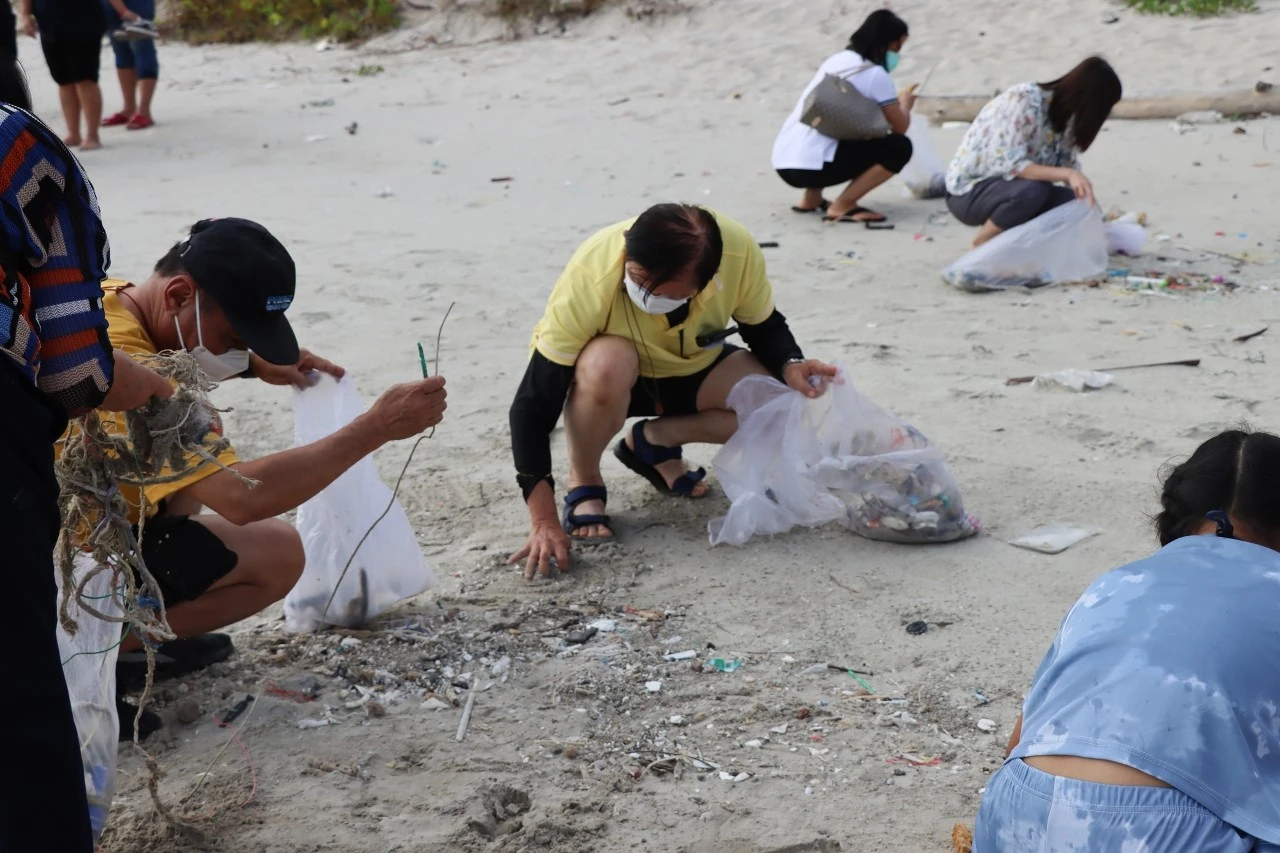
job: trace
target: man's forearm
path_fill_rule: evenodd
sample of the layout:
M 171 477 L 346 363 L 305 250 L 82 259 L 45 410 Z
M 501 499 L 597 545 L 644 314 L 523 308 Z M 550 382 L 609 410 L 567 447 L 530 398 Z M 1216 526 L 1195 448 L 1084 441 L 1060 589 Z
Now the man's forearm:
M 237 474 L 259 482 L 251 489 L 231 472 L 222 471 L 182 491 L 235 524 L 246 524 L 273 517 L 295 509 L 318 494 L 352 466 L 385 443 L 370 418 L 365 414 L 342 429 L 316 442 L 237 464 L 234 469 Z
M 541 480 L 533 489 L 528 497 L 527 504 L 532 524 L 537 525 L 541 523 L 558 523 L 557 510 L 553 488 L 547 480 Z

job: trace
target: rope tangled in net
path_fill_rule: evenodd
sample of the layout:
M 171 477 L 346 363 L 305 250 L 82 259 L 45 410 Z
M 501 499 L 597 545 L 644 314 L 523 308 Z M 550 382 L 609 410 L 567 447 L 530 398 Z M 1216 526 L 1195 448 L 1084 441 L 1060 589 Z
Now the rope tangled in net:
M 81 612 L 108 622 L 123 623 L 142 643 L 147 659 L 146 679 L 134 727 L 134 744 L 150 770 L 149 792 L 158 812 L 173 826 L 191 833 L 195 828 L 175 817 L 159 798 L 158 783 L 162 773 L 154 757 L 140 745 L 138 726 L 153 685 L 157 644 L 177 638 L 168 625 L 161 590 L 145 564 L 141 547 L 148 507 L 144 492 L 138 510 L 139 521 L 136 534 L 130 519 L 131 508 L 119 486 L 143 487 L 174 482 L 188 477 L 194 469 L 209 463 L 230 471 L 216 457 L 230 445 L 221 434 L 219 415 L 207 395 L 216 387 L 187 352 L 166 352 L 156 355 L 138 355 L 133 358 L 171 381 L 176 390 L 169 400 L 152 399 L 148 405 L 124 414 L 125 434 L 104 423 L 95 411 L 73 422 L 63 441 L 55 470 L 60 487 L 61 530 L 55 552 L 55 564 L 63 585 L 58 619 L 69 636 L 75 636 L 78 626 L 70 611 L 73 602 Z M 84 593 L 91 580 L 101 572 L 111 572 L 122 615 L 104 614 Z M 93 558 L 95 566 L 77 581 L 74 574 L 74 558 L 83 551 Z M 251 488 L 257 482 L 235 474 Z

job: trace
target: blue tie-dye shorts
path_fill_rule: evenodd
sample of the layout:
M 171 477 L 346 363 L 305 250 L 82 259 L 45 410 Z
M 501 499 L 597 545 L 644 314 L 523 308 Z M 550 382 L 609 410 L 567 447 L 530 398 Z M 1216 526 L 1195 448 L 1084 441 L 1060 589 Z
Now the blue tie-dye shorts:
M 1247 837 L 1183 793 L 1171 788 L 1107 785 L 1052 776 L 1015 759 L 1006 763 L 993 777 L 985 793 L 976 822 L 973 852 L 978 853 L 1207 853 L 1280 853 L 1280 847 Z

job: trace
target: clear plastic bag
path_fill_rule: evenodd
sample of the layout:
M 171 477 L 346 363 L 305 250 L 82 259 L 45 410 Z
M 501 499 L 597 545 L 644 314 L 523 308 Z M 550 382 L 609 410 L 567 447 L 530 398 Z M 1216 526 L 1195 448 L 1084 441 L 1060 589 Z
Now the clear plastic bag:
M 1102 276 L 1107 268 L 1107 240 L 1101 215 L 1094 207 L 1085 202 L 1076 200 L 1059 206 L 1024 224 L 1003 232 L 979 247 L 967 253 L 942 272 L 943 281 L 968 292 L 986 292 L 1015 287 L 1036 287 L 1058 282 L 1091 280 Z
M 739 416 L 739 428 L 714 459 L 715 472 L 731 504 L 726 517 L 712 520 L 707 527 L 711 544 L 745 544 L 753 535 L 785 533 L 797 525 L 815 527 L 836 521 L 858 534 L 872 539 L 910 543 L 949 542 L 976 534 L 980 524 L 965 512 L 958 486 L 941 452 L 917 429 L 858 393 L 842 369 L 823 397 L 809 400 L 771 377 L 749 376 L 734 386 L 727 401 Z
M 407 516 L 397 500 L 360 545 L 360 540 L 392 501 L 392 492 L 378 476 L 372 457 L 365 457 L 298 510 L 296 524 L 303 541 L 306 558 L 304 573 L 284 601 L 287 630 L 310 631 L 325 625 L 358 627 L 403 599 L 420 593 L 436 583 L 433 572 L 424 559 Z M 294 392 L 295 446 L 311 443 L 339 430 L 364 412 L 365 407 L 350 376 L 339 381 L 324 375 L 314 386 Z M 349 559 L 350 566 L 326 613 L 325 608 Z
M 56 629 L 57 640 L 79 739 L 93 836 L 96 843 L 105 828 L 115 789 L 117 754 L 120 727 L 115 701 L 117 648 L 123 629 L 121 622 L 109 622 L 83 610 L 74 601 L 67 612 L 78 625 L 74 636 L 68 634 L 59 622 Z M 120 588 L 112 569 L 106 567 L 94 574 L 83 589 L 83 597 L 95 609 L 106 616 L 121 617 L 122 611 L 119 600 Z M 77 586 L 98 566 L 90 556 L 82 554 L 75 559 L 73 570 Z M 61 579 L 58 575 L 59 592 L 61 596 Z
M 929 123 L 926 117 L 912 114 L 906 136 L 912 143 L 912 156 L 900 174 L 910 194 L 921 199 L 942 198 L 946 193 L 945 179 L 947 166 L 936 151 L 929 133 Z
M 1105 223 L 1104 230 L 1107 243 L 1108 254 L 1134 257 L 1140 256 L 1145 248 L 1147 237 L 1145 228 L 1137 222 L 1114 221 Z

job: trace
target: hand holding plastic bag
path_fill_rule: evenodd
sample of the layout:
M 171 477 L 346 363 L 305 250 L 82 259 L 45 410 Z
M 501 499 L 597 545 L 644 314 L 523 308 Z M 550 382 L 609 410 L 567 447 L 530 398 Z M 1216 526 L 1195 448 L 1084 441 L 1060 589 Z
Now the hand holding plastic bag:
M 297 524 L 307 558 L 302 576 L 284 601 L 287 630 L 310 631 L 327 624 L 356 628 L 401 600 L 417 594 L 435 584 L 434 575 L 422 555 L 405 512 L 378 475 L 371 456 L 365 457 L 297 511 Z M 294 389 L 295 446 L 312 443 L 346 426 L 366 409 L 350 375 L 339 381 L 323 375 L 317 384 L 304 390 Z M 377 520 L 390 505 L 384 518 Z
M 986 292 L 1015 287 L 1036 287 L 1058 282 L 1091 280 L 1102 276 L 1107 268 L 1107 239 L 1101 215 L 1092 205 L 1076 200 L 1059 206 L 1024 224 L 1003 232 L 960 258 L 942 272 L 943 281 L 968 292 Z
M 713 460 L 718 479 L 732 503 L 728 515 L 707 525 L 711 544 L 745 544 L 753 535 L 785 533 L 796 525 L 815 527 L 835 521 L 868 538 L 900 542 L 947 542 L 976 534 L 979 524 L 964 511 L 959 489 L 940 451 L 917 429 L 858 393 L 842 369 L 825 396 L 807 399 L 768 376 L 749 376 L 731 390 L 727 403 L 738 413 L 739 429 Z

